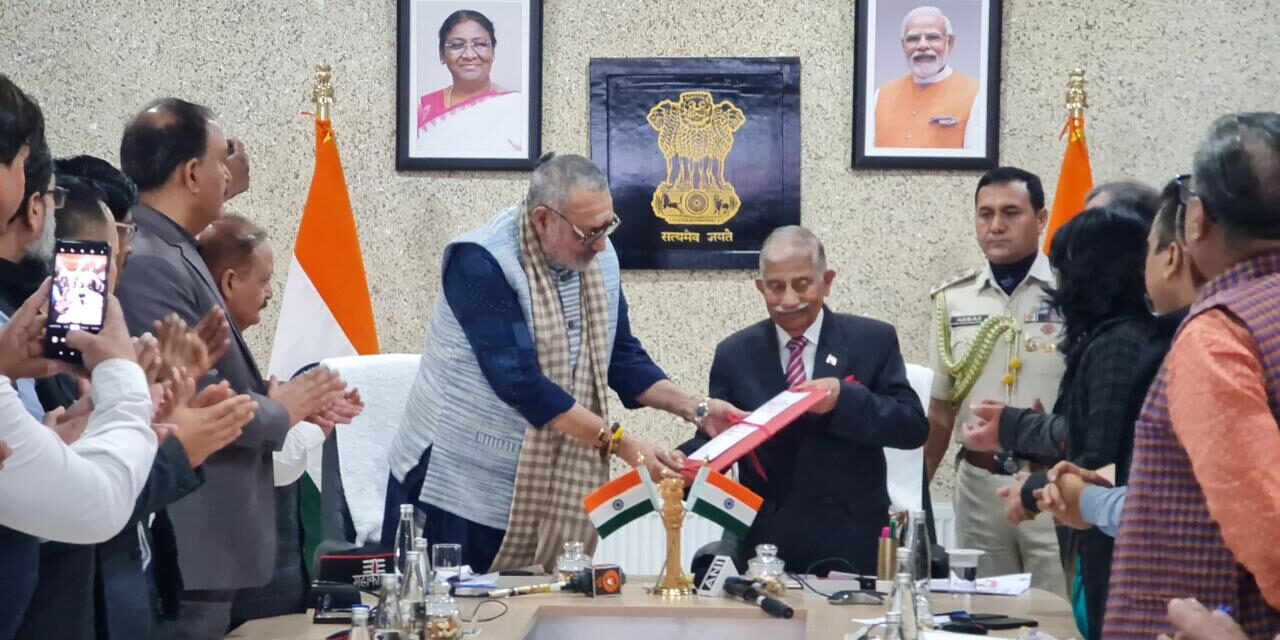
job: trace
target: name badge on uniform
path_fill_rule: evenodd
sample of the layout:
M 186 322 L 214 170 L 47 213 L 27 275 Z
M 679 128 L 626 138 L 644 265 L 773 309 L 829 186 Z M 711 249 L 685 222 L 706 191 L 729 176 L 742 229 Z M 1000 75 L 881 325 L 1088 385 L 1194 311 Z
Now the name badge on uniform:
M 935 124 L 944 127 L 951 127 L 956 126 L 960 122 L 959 118 L 952 116 L 932 116 L 929 120 L 930 124 Z
M 977 314 L 979 315 L 954 315 L 949 318 L 951 328 L 975 326 L 979 326 L 988 319 L 989 315 Z

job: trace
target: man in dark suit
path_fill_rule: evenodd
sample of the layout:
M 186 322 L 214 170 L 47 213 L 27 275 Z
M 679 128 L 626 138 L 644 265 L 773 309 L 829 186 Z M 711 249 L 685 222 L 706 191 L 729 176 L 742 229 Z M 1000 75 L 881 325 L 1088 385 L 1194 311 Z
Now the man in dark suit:
M 183 588 L 176 620 L 163 620 L 156 629 L 158 638 L 222 638 L 227 628 L 233 600 L 237 589 L 261 586 L 270 579 L 274 565 L 275 527 L 271 452 L 279 449 L 292 425 L 319 412 L 343 390 L 332 386 L 332 379 L 305 377 L 268 387 L 239 331 L 230 327 L 231 345 L 202 384 L 225 380 L 235 392 L 249 394 L 258 405 L 256 415 L 232 444 L 209 457 L 203 464 L 205 484 L 168 507 Z M 139 203 L 132 212 L 137 229 L 134 252 L 117 288 L 132 332 L 150 331 L 153 323 L 173 312 L 192 327 L 211 310 L 226 307 L 197 249 L 194 236 L 220 216 L 228 186 L 228 142 L 208 108 L 171 98 L 150 103 L 126 128 L 121 145 L 122 168 L 139 189 Z
M 877 567 L 877 539 L 887 520 L 889 505 L 883 447 L 910 449 L 924 445 L 929 427 L 917 395 L 908 383 L 895 329 L 889 324 L 857 316 L 834 313 L 823 305 L 836 273 L 827 269 L 824 248 L 811 231 L 793 225 L 775 230 L 762 247 L 757 285 L 766 303 L 770 318 L 734 333 L 717 346 L 710 374 L 710 395 L 752 411 L 786 388 L 823 389 L 830 394 L 807 414 L 756 449 L 738 464 L 742 483 L 765 499 L 740 553 L 747 554 L 758 543 L 775 543 L 789 571 L 821 573 L 836 569 L 874 574 Z M 688 454 L 713 434 L 702 434 L 680 448 Z

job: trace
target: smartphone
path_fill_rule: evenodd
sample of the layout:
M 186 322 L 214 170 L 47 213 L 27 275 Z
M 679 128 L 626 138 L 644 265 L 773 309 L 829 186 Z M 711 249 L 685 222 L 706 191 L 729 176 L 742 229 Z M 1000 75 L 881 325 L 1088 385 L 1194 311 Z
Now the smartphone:
M 97 333 L 102 329 L 108 296 L 109 271 L 111 267 L 111 252 L 109 244 L 102 242 L 57 240 L 55 247 L 45 336 L 43 348 L 45 357 L 80 364 L 82 360 L 80 352 L 67 346 L 66 339 L 69 332 L 75 330 Z
M 1038 621 L 1030 619 L 1017 618 L 999 615 L 991 617 L 981 618 L 975 615 L 972 621 L 989 630 L 1015 630 L 1024 627 L 1038 627 Z

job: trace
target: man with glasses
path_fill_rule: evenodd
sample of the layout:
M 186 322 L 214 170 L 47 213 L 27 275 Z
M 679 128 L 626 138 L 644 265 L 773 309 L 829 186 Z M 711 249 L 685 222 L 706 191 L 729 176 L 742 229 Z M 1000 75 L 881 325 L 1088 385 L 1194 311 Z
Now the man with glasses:
M 57 188 L 49 152 L 41 137 L 41 143 L 31 148 L 24 165 L 25 188 L 18 210 L 6 219 L 4 228 L 0 235 L 0 313 L 7 319 L 35 292 L 47 275 L 55 244 L 54 210 L 65 201 L 65 191 Z M 31 380 L 19 380 L 16 385 L 25 406 L 35 418 L 43 419 L 45 412 Z
M 89 155 L 54 160 L 58 175 L 78 177 L 89 182 L 100 191 L 104 202 L 111 215 L 117 235 L 118 246 L 113 246 L 113 272 L 117 278 L 122 271 L 133 252 L 133 239 L 137 230 L 132 218 L 131 208 L 137 201 L 137 190 L 132 181 L 119 170 L 105 160 Z M 231 190 L 229 186 L 227 199 L 231 197 Z
M 872 144 L 877 147 L 902 148 L 936 148 L 973 149 L 983 144 L 985 137 L 985 107 L 979 82 L 975 78 L 955 70 L 948 62 L 956 42 L 956 36 L 950 20 L 936 7 L 922 6 L 909 11 L 903 20 L 900 39 L 909 73 L 882 85 L 873 96 L 874 110 L 868 128 L 873 134 Z
M 1270 638 L 1280 632 L 1280 557 L 1269 534 L 1280 526 L 1280 434 L 1275 412 L 1280 403 L 1280 320 L 1275 301 L 1280 298 L 1280 113 L 1236 113 L 1217 119 L 1194 156 L 1192 180 L 1181 182 L 1182 236 L 1198 292 L 1185 321 L 1180 327 L 1135 427 L 1134 453 L 1126 502 L 1114 551 L 1105 629 L 1107 638 L 1148 638 L 1173 631 L 1165 616 L 1170 599 L 1191 597 L 1229 611 L 1250 638 Z
M 645 464 L 655 480 L 676 475 L 683 459 L 642 440 L 630 429 L 611 427 L 604 394 L 612 387 L 627 408 L 646 406 L 667 411 L 714 435 L 740 413 L 727 403 L 682 391 L 656 366 L 631 331 L 616 253 L 606 237 L 620 225 L 605 177 L 591 161 L 579 155 L 547 155 L 534 170 L 524 204 L 507 209 L 484 225 L 453 240 L 444 249 L 441 291 L 429 323 L 420 369 L 391 452 L 391 469 L 383 527 L 383 544 L 392 544 L 401 503 L 416 503 L 425 513 L 429 540 L 462 544 L 462 562 L 482 572 L 540 565 L 550 570 L 564 542 L 579 540 L 594 548 L 595 534 L 579 501 L 606 480 L 612 454 L 631 466 Z

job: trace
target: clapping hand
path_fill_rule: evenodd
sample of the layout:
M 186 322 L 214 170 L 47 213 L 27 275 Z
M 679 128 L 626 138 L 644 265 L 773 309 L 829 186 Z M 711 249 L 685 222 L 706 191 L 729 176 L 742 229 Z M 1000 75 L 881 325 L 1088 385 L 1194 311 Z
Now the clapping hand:
M 213 368 L 230 347 L 230 328 L 223 310 L 215 306 L 192 330 L 188 330 L 186 323 L 175 314 L 170 314 L 163 319 L 154 323 L 153 328 L 157 337 L 162 361 L 166 366 L 162 371 L 166 372 L 175 366 L 181 375 L 198 379 Z
M 307 418 L 307 421 L 319 426 L 327 438 L 338 425 L 349 424 L 363 411 L 364 405 L 358 389 L 351 389 L 343 394 L 318 413 Z
M 234 441 L 255 414 L 258 406 L 249 395 L 235 395 L 225 381 L 205 388 L 197 394 L 195 390 L 195 381 L 189 377 L 179 377 L 173 382 L 172 405 L 160 421 L 171 423 L 173 427 L 172 435 L 181 442 L 192 468 L 200 466 L 208 457 Z
M 1016 475 L 1014 484 L 997 489 L 996 496 L 1005 501 L 1005 515 L 1010 524 L 1016 526 L 1022 522 L 1033 519 L 1033 515 L 1028 513 L 1022 504 L 1021 495 L 1022 488 L 1029 476 L 1028 472 L 1021 472 Z
M 333 371 L 323 367 L 317 367 L 282 384 L 273 376 L 268 385 L 268 397 L 281 403 L 288 412 L 291 426 L 319 415 L 336 402 L 343 399 L 346 393 L 346 383 Z
M 1002 452 L 999 437 L 1000 416 L 1005 404 L 994 401 L 986 400 L 977 405 L 971 406 L 971 411 L 977 422 L 963 425 L 963 439 L 965 448 L 975 451 L 984 452 Z
M 1113 486 L 1111 481 L 1097 472 L 1081 468 L 1067 461 L 1063 461 L 1054 466 L 1047 474 L 1050 484 L 1034 492 L 1039 509 L 1049 513 L 1064 526 L 1082 530 L 1092 528 L 1092 525 L 1085 521 L 1080 511 L 1080 497 L 1087 485 L 1093 485 L 1109 488 Z

